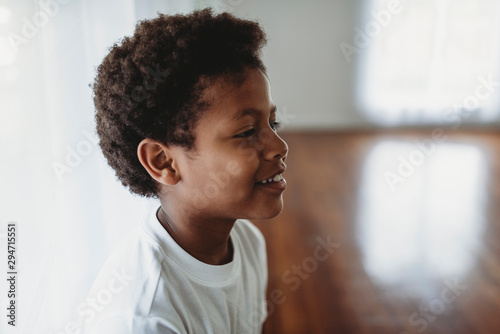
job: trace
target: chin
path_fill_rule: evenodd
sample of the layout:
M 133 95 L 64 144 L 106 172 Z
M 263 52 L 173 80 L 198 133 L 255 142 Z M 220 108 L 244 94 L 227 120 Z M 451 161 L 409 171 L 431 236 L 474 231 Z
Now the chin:
M 273 218 L 277 216 L 282 212 L 283 208 L 283 202 L 281 198 L 280 201 L 279 201 L 271 206 L 267 205 L 264 210 L 260 210 L 254 214 L 256 216 L 251 218 L 258 219 L 269 219 Z
M 281 209 L 275 213 L 268 216 L 263 219 L 270 219 L 276 217 L 280 214 L 282 210 Z

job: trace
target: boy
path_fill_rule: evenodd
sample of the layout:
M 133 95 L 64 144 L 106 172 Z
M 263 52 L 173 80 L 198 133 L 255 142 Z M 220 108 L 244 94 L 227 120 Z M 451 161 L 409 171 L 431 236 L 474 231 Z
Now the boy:
M 209 8 L 189 15 L 160 16 L 156 19 L 139 22 L 133 35 L 114 45 L 99 67 L 94 86 L 97 129 L 103 153 L 121 181 L 131 192 L 144 196 L 158 198 L 161 204 L 121 245 L 108 260 L 91 290 L 88 301 L 94 305 L 81 316 L 85 333 L 260 333 L 266 316 L 267 261 L 263 236 L 247 219 L 272 218 L 280 213 L 283 205 L 282 194 L 287 185 L 283 177 L 288 146 L 277 134 L 276 109 L 271 99 L 269 82 L 259 52 L 266 41 L 264 33 L 257 23 L 239 19 L 226 13 L 215 16 Z

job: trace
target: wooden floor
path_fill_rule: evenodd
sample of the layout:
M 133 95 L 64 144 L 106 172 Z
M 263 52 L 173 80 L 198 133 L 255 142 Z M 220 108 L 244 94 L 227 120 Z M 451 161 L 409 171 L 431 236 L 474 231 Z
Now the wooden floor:
M 254 221 L 264 234 L 267 242 L 269 271 L 268 301 L 269 316 L 265 327 L 266 333 L 385 333 L 454 333 L 500 333 L 500 132 L 472 130 L 468 131 L 446 130 L 432 134 L 433 129 L 415 131 L 340 133 L 282 133 L 289 146 L 288 168 L 284 175 L 289 185 L 284 195 L 285 207 L 281 215 L 269 221 Z

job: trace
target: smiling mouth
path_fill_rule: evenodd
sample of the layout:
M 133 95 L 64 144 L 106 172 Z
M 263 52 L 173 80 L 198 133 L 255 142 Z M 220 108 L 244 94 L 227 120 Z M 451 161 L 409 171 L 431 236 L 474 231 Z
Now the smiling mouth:
M 258 184 L 264 184 L 276 182 L 282 181 L 284 179 L 281 173 L 274 175 L 274 177 L 269 178 L 259 182 L 255 182 Z
M 265 189 L 265 190 L 275 194 L 280 194 L 287 188 L 287 184 L 281 173 L 278 173 L 272 177 L 262 181 L 254 183 L 256 184 L 254 185 L 260 189 Z

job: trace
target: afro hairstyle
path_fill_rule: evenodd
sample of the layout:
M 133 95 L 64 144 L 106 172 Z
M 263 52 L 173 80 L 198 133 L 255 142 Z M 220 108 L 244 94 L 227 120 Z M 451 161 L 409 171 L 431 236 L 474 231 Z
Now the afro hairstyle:
M 97 73 L 93 85 L 96 127 L 100 147 L 109 165 L 114 169 L 119 181 L 132 192 L 141 196 L 158 198 L 159 185 L 147 172 L 137 157 L 137 148 L 142 139 L 149 138 L 168 145 L 175 145 L 191 149 L 195 140 L 193 131 L 200 117 L 210 104 L 203 96 L 203 91 L 217 80 L 239 76 L 247 69 L 258 69 L 266 73 L 266 69 L 260 58 L 260 51 L 266 43 L 266 36 L 257 22 L 240 19 L 228 13 L 214 14 L 210 8 L 183 15 L 169 15 L 159 14 L 155 19 L 138 21 L 133 36 L 124 38 L 110 48 L 109 52 L 97 69 Z

